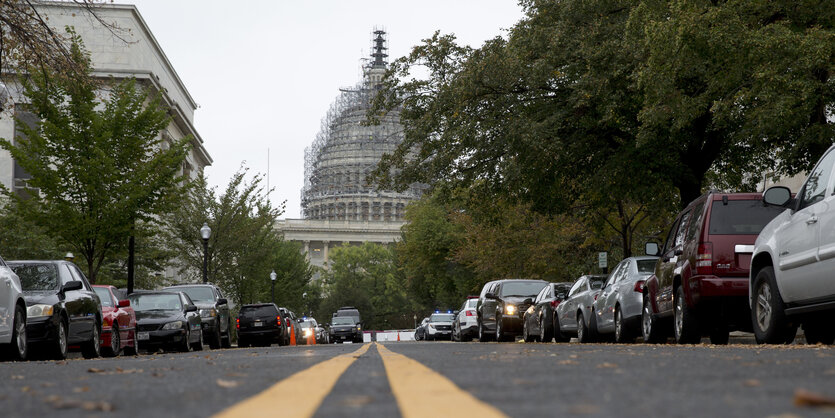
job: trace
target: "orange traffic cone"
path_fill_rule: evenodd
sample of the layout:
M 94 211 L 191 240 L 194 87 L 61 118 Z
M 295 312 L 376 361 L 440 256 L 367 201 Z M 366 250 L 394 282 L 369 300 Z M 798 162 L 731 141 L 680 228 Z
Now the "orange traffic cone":
M 294 325 L 292 323 L 290 329 L 291 334 L 290 341 L 290 346 L 294 346 L 297 345 L 295 335 Z
M 398 330 L 397 335 L 397 340 L 399 343 L 400 339 L 400 333 Z
M 312 334 L 307 337 L 307 345 L 315 345 L 316 343 L 315 335 Z

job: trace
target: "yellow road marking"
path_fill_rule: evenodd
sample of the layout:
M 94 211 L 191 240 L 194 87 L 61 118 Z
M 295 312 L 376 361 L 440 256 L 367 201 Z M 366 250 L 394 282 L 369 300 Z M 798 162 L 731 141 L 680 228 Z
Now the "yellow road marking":
M 375 343 L 382 358 L 390 386 L 395 397 L 403 418 L 420 417 L 454 416 L 503 417 L 507 416 L 496 408 L 479 400 L 468 392 L 461 389 L 447 378 L 410 358 L 391 351 L 381 344 Z
M 360 348 L 353 352 L 340 355 L 293 374 L 260 393 L 226 409 L 214 416 L 218 418 L 275 416 L 290 417 L 309 417 L 313 415 L 339 378 L 354 361 L 368 350 L 371 344 L 365 344 Z

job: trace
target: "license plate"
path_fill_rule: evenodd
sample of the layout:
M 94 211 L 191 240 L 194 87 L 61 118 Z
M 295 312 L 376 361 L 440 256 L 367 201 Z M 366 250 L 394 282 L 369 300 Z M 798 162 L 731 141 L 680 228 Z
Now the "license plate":
M 149 340 L 150 334 L 149 336 L 149 332 L 139 332 L 137 335 L 137 339 L 141 341 L 145 340 Z
M 255 321 L 254 323 L 254 327 L 259 327 L 263 326 L 263 323 L 259 321 Z

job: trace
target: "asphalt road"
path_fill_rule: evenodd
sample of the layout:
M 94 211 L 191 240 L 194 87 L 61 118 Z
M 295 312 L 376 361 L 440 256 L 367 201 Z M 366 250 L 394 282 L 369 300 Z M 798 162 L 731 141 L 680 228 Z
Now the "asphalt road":
M 0 363 L 0 417 L 77 417 L 100 416 L 141 417 L 271 416 L 462 416 L 470 415 L 547 416 L 834 416 L 835 409 L 797 405 L 809 400 L 802 391 L 809 391 L 831 401 L 835 396 L 835 352 L 831 347 L 796 345 L 776 347 L 749 345 L 711 346 L 503 343 L 391 342 L 381 343 L 235 349 L 88 360 L 10 362 Z

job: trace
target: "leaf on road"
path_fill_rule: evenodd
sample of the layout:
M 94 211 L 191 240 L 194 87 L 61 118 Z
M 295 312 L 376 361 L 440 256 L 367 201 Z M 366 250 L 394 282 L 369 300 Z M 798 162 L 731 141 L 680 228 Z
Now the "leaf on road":
M 95 368 L 89 368 L 87 371 L 90 373 L 103 373 L 107 370 Z
M 811 407 L 826 407 L 831 408 L 835 407 L 835 398 L 829 397 L 803 389 L 796 389 L 794 397 L 794 403 L 796 406 Z
M 236 387 L 240 384 L 238 381 L 234 381 L 221 379 L 217 379 L 216 382 L 218 386 L 225 388 L 232 388 Z
M 761 382 L 759 380 L 755 379 L 748 379 L 743 382 L 743 385 L 747 387 L 756 387 L 761 386 Z
M 20 375 L 13 375 L 12 377 L 11 375 L 11 380 L 23 380 L 24 378 L 24 376 Z
M 579 363 L 573 360 L 561 360 L 563 361 L 559 361 L 558 364 L 563 365 L 575 365 Z
M 74 394 L 75 393 L 79 393 L 88 392 L 90 388 L 87 386 L 83 386 L 85 387 L 78 387 L 73 389 Z
M 600 368 L 618 368 L 619 366 L 617 364 L 605 362 L 600 364 L 599 364 L 595 367 Z

